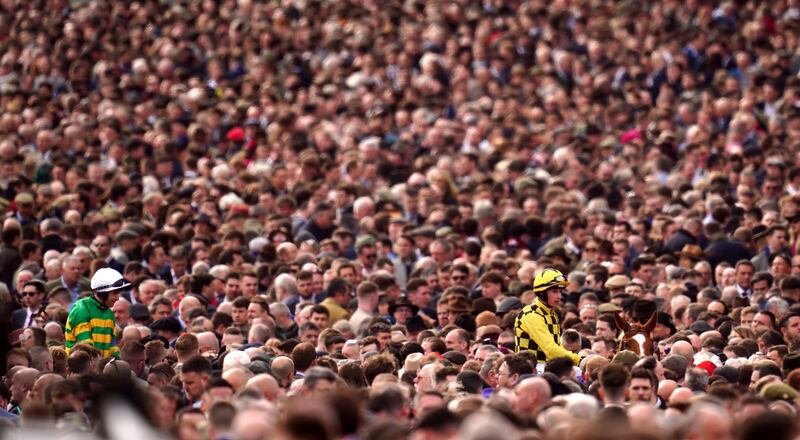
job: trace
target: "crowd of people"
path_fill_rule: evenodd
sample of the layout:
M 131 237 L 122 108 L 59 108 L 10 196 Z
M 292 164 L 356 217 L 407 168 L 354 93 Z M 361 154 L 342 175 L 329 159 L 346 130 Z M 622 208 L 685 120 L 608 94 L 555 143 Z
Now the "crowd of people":
M 274 0 L 0 0 L 0 335 L 0 429 L 13 434 L 31 428 L 97 438 L 258 439 L 794 439 L 800 435 L 800 96 L 800 4 L 795 0 L 664 1 L 562 0 Z

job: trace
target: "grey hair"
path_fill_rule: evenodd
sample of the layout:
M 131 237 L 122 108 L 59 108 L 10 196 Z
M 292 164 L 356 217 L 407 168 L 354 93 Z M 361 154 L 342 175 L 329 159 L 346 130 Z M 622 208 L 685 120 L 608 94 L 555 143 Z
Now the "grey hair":
M 274 284 L 276 288 L 280 288 L 287 291 L 291 295 L 296 295 L 297 293 L 296 280 L 292 275 L 285 273 L 278 275 L 275 280 Z
M 338 376 L 330 369 L 323 367 L 316 366 L 310 368 L 305 372 L 303 384 L 305 388 L 312 390 L 315 388 L 317 383 L 324 380 L 332 383 L 336 383 Z

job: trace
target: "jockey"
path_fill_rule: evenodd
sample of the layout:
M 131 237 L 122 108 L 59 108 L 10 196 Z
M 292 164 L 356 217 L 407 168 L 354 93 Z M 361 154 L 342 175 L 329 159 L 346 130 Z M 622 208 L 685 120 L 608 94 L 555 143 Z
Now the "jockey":
M 581 359 L 579 355 L 569 351 L 561 345 L 561 334 L 560 321 L 555 309 L 563 303 L 562 294 L 568 283 L 565 277 L 559 270 L 547 268 L 537 275 L 534 281 L 533 291 L 536 295 L 535 301 L 521 310 L 515 321 L 515 343 L 516 351 L 529 350 L 533 352 L 536 357 L 538 363 L 537 367 L 542 367 L 546 362 L 559 357 L 566 357 L 571 359 L 574 365 L 578 365 Z

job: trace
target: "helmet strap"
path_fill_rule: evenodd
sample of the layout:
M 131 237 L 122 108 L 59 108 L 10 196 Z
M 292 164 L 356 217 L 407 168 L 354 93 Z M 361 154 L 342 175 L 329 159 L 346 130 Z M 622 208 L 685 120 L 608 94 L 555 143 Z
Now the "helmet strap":
M 106 302 L 110 293 L 111 292 L 98 292 L 94 291 L 93 294 L 95 298 L 100 304 L 100 309 L 103 310 L 109 309 L 109 308 L 106 304 Z

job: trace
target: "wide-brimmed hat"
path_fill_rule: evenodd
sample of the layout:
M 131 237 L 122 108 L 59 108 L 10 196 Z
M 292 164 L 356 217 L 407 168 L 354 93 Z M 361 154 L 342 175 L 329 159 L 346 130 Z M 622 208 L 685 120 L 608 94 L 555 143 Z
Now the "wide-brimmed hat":
M 420 308 L 413 304 L 412 304 L 406 296 L 403 296 L 398 299 L 398 301 L 393 304 L 389 305 L 389 313 L 394 314 L 396 310 L 400 307 L 407 307 L 411 308 L 413 314 L 417 314 Z
M 469 299 L 459 295 L 457 295 L 449 298 L 447 305 L 448 312 L 463 313 L 468 313 L 472 312 L 472 305 Z
M 699 245 L 693 244 L 686 244 L 678 254 L 681 257 L 687 258 L 695 260 L 701 260 L 705 257 L 705 253 Z

